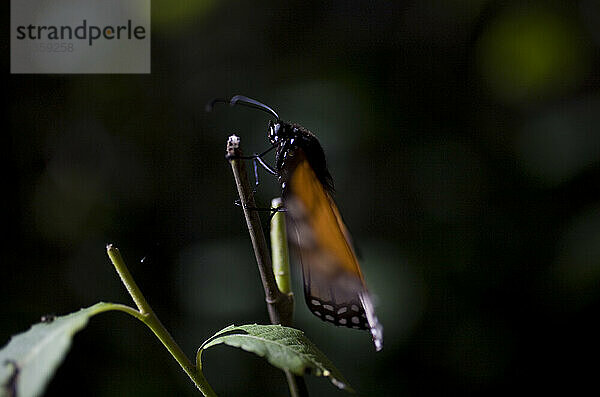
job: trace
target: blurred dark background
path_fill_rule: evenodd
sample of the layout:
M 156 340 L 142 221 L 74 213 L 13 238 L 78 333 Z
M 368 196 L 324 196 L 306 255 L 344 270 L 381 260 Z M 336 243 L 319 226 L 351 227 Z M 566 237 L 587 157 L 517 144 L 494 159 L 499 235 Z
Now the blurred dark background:
M 105 254 L 106 242 L 118 246 L 155 311 L 190 357 L 205 339 L 230 323 L 268 323 L 256 266 L 224 150 L 227 135 L 238 133 L 247 152 L 265 150 L 268 115 L 251 109 L 222 107 L 205 114 L 204 105 L 210 98 L 244 94 L 273 106 L 285 120 L 298 122 L 317 134 L 326 152 L 337 191 L 336 199 L 363 256 L 362 265 L 385 330 L 385 350 L 375 353 L 368 334 L 323 324 L 307 312 L 296 277 L 296 323 L 333 361 L 361 396 L 378 396 L 573 391 L 592 380 L 598 366 L 590 363 L 599 329 L 595 322 L 600 304 L 600 2 L 594 1 L 302 1 L 286 2 L 180 1 L 152 0 L 152 73 L 148 75 L 9 75 L 8 29 L 3 29 L 5 84 L 4 198 L 0 338 L 2 344 L 47 313 L 65 314 L 100 301 L 131 302 Z M 76 336 L 74 347 L 51 383 L 46 395 L 142 396 L 197 395 L 191 382 L 148 330 L 122 313 L 108 313 L 94 318 L 87 329 Z M 250 354 L 226 346 L 205 353 L 205 375 L 220 395 L 285 395 L 288 391 L 282 373 Z M 279 192 L 275 179 L 262 172 L 258 200 L 265 205 Z M 307 378 L 311 395 L 345 395 L 322 378 Z

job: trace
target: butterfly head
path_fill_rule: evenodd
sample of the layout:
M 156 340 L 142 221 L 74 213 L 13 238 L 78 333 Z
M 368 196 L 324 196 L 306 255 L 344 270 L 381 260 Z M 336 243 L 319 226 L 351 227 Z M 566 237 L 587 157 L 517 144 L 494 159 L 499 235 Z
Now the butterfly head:
M 278 120 L 274 121 L 270 120 L 268 126 L 268 138 L 272 145 L 277 145 L 286 140 L 290 138 L 294 137 L 298 135 L 298 128 L 291 125 L 291 124 Z
M 283 131 L 283 127 L 281 122 L 277 121 L 273 122 L 271 119 L 268 124 L 268 138 L 271 143 L 271 144 L 275 145 L 281 140 L 280 131 Z

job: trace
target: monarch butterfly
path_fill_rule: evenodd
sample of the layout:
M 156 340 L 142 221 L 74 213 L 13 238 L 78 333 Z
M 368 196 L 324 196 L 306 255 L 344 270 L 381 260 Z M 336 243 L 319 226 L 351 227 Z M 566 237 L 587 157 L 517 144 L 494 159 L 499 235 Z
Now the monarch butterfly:
M 217 99 L 208 105 L 209 110 L 217 102 L 244 105 L 264 111 L 276 118 L 268 122 L 268 138 L 272 147 L 261 154 L 253 156 L 267 171 L 278 177 L 282 190 L 283 202 L 294 230 L 290 235 L 290 242 L 298 249 L 303 272 L 305 301 L 310 311 L 321 320 L 341 326 L 370 331 L 377 351 L 382 350 L 383 336 L 382 328 L 375 314 L 373 304 L 352 245 L 349 233 L 333 200 L 333 180 L 327 168 L 324 151 L 315 135 L 300 125 L 284 122 L 272 108 L 256 100 L 236 94 L 230 101 Z M 272 149 L 276 149 L 274 169 L 267 164 L 261 157 Z

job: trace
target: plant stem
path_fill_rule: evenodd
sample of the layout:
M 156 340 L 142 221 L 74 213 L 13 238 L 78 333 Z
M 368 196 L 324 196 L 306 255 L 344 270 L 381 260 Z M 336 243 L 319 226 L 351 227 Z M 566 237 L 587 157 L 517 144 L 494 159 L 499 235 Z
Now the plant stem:
M 118 249 L 111 244 L 107 245 L 107 253 L 122 281 L 136 305 L 141 314 L 146 314 L 151 313 L 152 309 L 147 302 L 128 269 Z
M 242 153 L 239 147 L 239 138 L 234 135 L 228 138 L 227 149 L 227 158 L 229 159 L 246 221 L 265 294 L 269 316 L 272 324 L 278 324 L 287 325 L 291 323 L 293 312 L 293 304 L 289 296 L 283 293 L 278 289 L 272 267 L 271 259 L 260 219 L 251 189 L 249 184 L 244 161 L 241 159 Z
M 288 326 L 293 326 L 293 294 L 291 291 L 291 280 L 290 273 L 289 252 L 285 216 L 283 212 L 277 211 L 271 219 L 270 230 L 270 235 L 273 270 L 278 287 L 281 292 L 288 295 L 292 302 L 291 314 L 289 320 L 289 324 L 282 324 Z M 308 391 L 303 377 L 294 374 L 286 370 L 286 377 L 292 397 L 308 396 Z M 279 208 L 283 207 L 283 202 L 281 198 L 274 198 L 271 202 L 271 208 Z
M 143 322 L 144 322 L 144 315 L 139 312 L 133 308 L 126 305 L 120 304 L 100 302 L 102 304 L 93 314 L 97 314 L 110 311 L 121 311 L 126 313 L 130 315 Z
M 114 309 L 123 311 L 137 318 L 149 327 L 194 383 L 199 390 L 207 397 L 217 396 L 208 383 L 201 370 L 194 366 L 155 314 L 132 277 L 118 249 L 111 244 L 107 245 L 107 252 L 117 272 L 139 310 L 139 312 L 124 305 L 115 305 Z
M 290 292 L 289 269 L 289 263 L 284 215 L 278 212 L 274 217 L 279 216 L 277 230 L 272 231 L 271 238 L 272 244 L 278 252 L 274 257 L 275 262 L 272 267 L 271 261 L 262 227 L 252 192 L 248 180 L 244 162 L 241 158 L 242 152 L 239 146 L 240 139 L 233 134 L 227 141 L 227 157 L 230 162 L 255 254 L 264 290 L 271 323 L 291 326 L 293 322 L 293 296 Z M 294 374 L 286 370 L 285 374 L 292 397 L 308 397 L 308 391 L 303 377 Z
M 285 217 L 283 212 L 276 212 L 271 219 L 270 232 L 271 250 L 273 266 L 273 270 L 278 287 L 281 292 L 285 294 L 291 294 L 291 289 L 289 255 Z M 271 203 L 271 207 L 275 209 L 283 207 L 283 203 L 281 198 L 274 198 Z

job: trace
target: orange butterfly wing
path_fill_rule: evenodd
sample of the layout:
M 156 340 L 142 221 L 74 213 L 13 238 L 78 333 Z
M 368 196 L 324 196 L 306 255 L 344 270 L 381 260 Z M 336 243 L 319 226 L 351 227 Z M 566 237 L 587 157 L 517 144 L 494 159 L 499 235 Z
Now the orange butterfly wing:
M 321 319 L 337 325 L 360 329 L 371 330 L 377 351 L 382 347 L 382 328 L 375 315 L 371 301 L 355 252 L 351 245 L 348 231 L 332 198 L 319 181 L 301 149 L 294 154 L 295 163 L 286 185 L 285 204 L 296 231 L 296 237 L 294 243 L 299 250 L 303 269 L 306 302 L 311 312 Z

